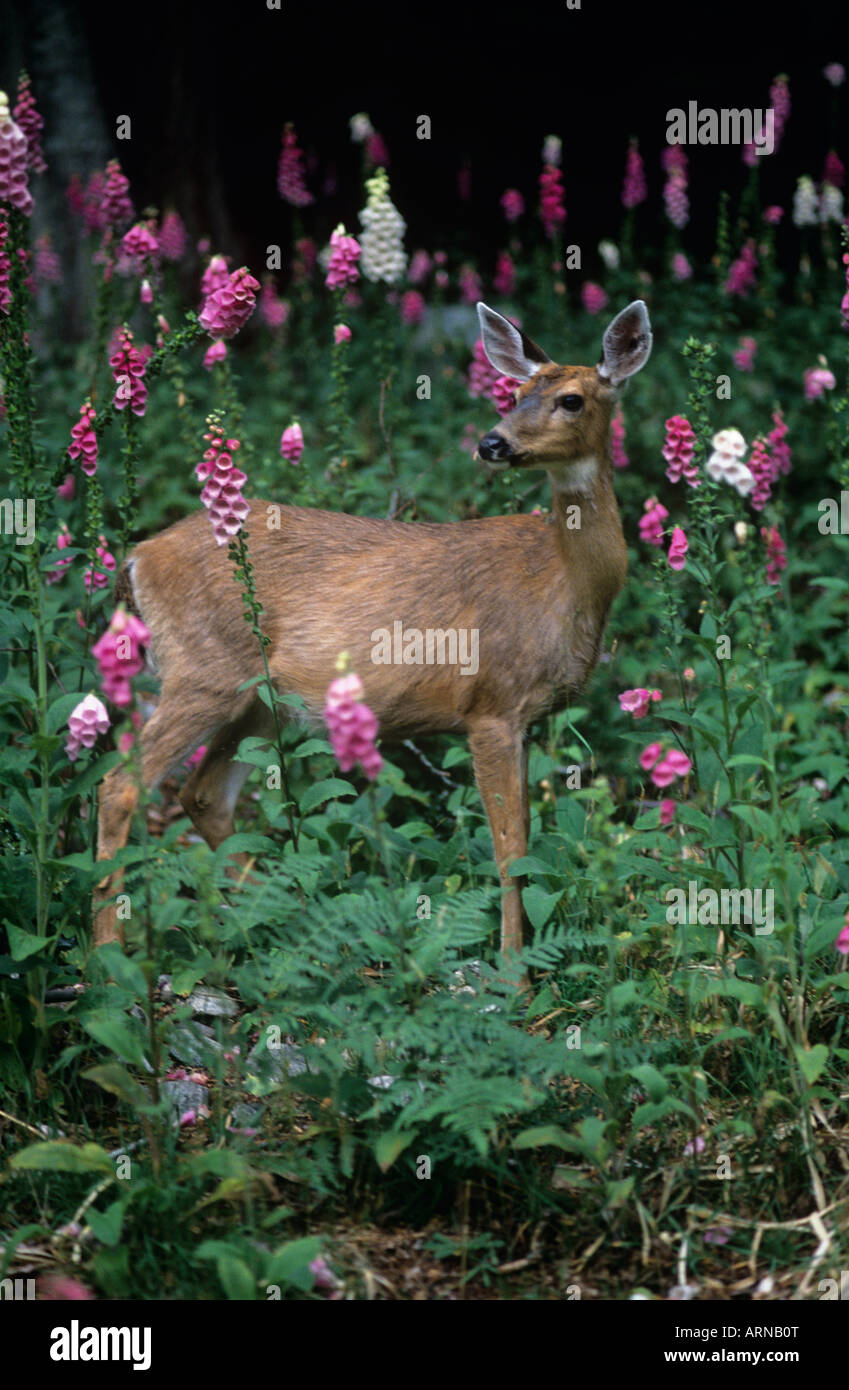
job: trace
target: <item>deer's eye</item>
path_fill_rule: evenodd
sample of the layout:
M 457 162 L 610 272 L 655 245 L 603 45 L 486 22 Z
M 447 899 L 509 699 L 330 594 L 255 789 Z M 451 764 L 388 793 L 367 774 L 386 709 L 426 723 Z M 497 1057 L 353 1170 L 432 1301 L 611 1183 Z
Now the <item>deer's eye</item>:
M 583 403 L 583 397 L 577 394 L 568 394 L 558 399 L 558 406 L 571 413 L 576 413 L 581 410 Z

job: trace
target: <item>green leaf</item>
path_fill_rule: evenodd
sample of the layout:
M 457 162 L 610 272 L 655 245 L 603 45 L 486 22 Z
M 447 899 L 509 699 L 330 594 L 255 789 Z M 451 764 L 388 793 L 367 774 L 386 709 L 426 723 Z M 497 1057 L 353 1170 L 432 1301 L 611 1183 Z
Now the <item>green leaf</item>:
M 318 754 L 332 754 L 332 747 L 326 739 L 316 737 L 312 737 L 307 739 L 296 747 L 292 753 L 293 757 L 301 758 L 311 756 Z
M 513 1147 L 517 1149 L 535 1148 L 553 1145 L 569 1152 L 574 1152 L 575 1148 L 574 1140 L 561 1127 L 554 1125 L 547 1125 L 530 1128 L 520 1132 L 513 1141 Z
M 11 956 L 17 961 L 22 961 L 47 947 L 48 939 L 23 930 L 8 921 L 7 926 Z
M 116 1245 L 121 1235 L 126 1204 L 124 1199 L 119 1199 L 112 1203 L 105 1211 L 101 1212 L 93 1208 L 89 1208 L 86 1218 L 96 1239 L 106 1246 Z
M 813 1085 L 819 1077 L 827 1063 L 829 1055 L 829 1048 L 824 1044 L 817 1044 L 808 1051 L 798 1046 L 794 1047 L 795 1056 L 799 1066 L 809 1085 Z
M 91 1081 L 125 1101 L 128 1105 L 137 1110 L 150 1104 L 150 1097 L 143 1087 L 119 1063 L 108 1063 L 87 1069 L 83 1074 L 84 1078 Z
M 553 893 L 546 893 L 533 883 L 522 891 L 522 900 L 529 920 L 534 929 L 538 930 L 546 924 L 565 890 L 559 890 Z
M 300 801 L 300 812 L 305 815 L 327 800 L 336 798 L 343 795 L 357 795 L 356 787 L 341 778 L 332 777 L 315 783 L 308 787 Z
M 380 1135 L 375 1145 L 375 1154 L 379 1168 L 383 1172 L 387 1172 L 402 1152 L 415 1139 L 415 1133 L 411 1131 L 389 1131 Z
M 76 1173 L 97 1173 L 114 1175 L 114 1164 L 106 1150 L 96 1143 L 88 1142 L 81 1146 L 76 1146 L 72 1142 L 57 1140 L 37 1143 L 14 1154 L 10 1160 L 10 1166 L 14 1169 L 44 1171 L 62 1171 Z
M 308 1237 L 288 1242 L 270 1255 L 266 1267 L 265 1284 L 292 1285 L 304 1292 L 314 1288 L 314 1277 L 309 1267 L 310 1263 L 319 1255 L 321 1248 L 320 1238 Z
M 114 1017 L 101 1017 L 93 1016 L 82 1020 L 82 1025 L 93 1038 L 121 1059 L 142 1066 L 144 1062 L 144 1038 L 136 1022 L 122 1015 Z
M 220 1255 L 216 1263 L 217 1272 L 227 1299 L 234 1301 L 252 1301 L 256 1299 L 257 1291 L 256 1279 L 245 1261 L 231 1254 Z

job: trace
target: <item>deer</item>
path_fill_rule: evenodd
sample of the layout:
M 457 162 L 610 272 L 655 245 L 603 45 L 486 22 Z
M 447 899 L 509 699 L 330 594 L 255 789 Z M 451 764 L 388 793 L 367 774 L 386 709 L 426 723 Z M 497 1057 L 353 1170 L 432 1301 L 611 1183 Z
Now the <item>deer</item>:
M 466 735 L 477 785 L 491 832 L 501 891 L 500 945 L 503 959 L 521 950 L 524 936 L 523 878 L 509 869 L 527 853 L 530 825 L 526 738 L 533 720 L 567 706 L 598 664 L 610 607 L 626 580 L 627 552 L 614 489 L 609 430 L 620 387 L 649 360 L 652 336 L 646 304 L 637 299 L 615 316 L 602 335 L 601 358 L 596 367 L 558 365 L 516 325 L 483 303 L 476 305 L 484 350 L 494 369 L 517 382 L 514 408 L 479 441 L 475 457 L 492 467 L 545 470 L 552 503 L 547 515 L 515 514 L 439 523 L 386 520 L 286 505 L 275 507 L 275 526 L 252 527 L 249 544 L 272 682 L 279 692 L 300 695 L 306 712 L 283 712 L 320 722 L 328 685 L 338 674 L 338 655 L 347 651 L 386 744 L 442 732 Z M 207 750 L 182 787 L 180 801 L 192 824 L 213 850 L 232 834 L 238 795 L 252 767 L 237 758 L 240 741 L 250 734 L 272 737 L 271 713 L 248 682 L 262 672 L 260 648 L 246 621 L 228 555 L 214 543 L 207 514 L 201 509 L 134 547 L 118 574 L 115 597 L 140 617 L 151 633 L 149 656 L 162 681 L 159 703 L 140 733 L 141 782 L 152 789 L 204 742 Z M 375 636 L 401 621 L 406 629 L 475 632 L 480 639 L 476 670 L 448 661 L 410 663 L 374 660 Z M 110 861 L 127 842 L 140 785 L 123 763 L 109 771 L 99 787 L 97 859 Z M 124 939 L 114 900 L 123 878 L 115 868 L 95 888 L 93 946 Z M 236 853 L 227 859 L 230 873 L 247 873 L 253 859 Z M 269 504 L 249 499 L 251 517 L 259 517 Z

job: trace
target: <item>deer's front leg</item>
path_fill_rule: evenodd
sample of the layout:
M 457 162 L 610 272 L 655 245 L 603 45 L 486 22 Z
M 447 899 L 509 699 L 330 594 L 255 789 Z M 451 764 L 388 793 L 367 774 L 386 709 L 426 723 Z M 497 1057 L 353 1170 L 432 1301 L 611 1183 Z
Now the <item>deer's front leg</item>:
M 476 722 L 469 732 L 469 740 L 474 762 L 475 775 L 492 832 L 495 858 L 499 871 L 502 887 L 501 950 L 505 953 L 522 948 L 524 915 L 521 898 L 523 879 L 509 877 L 507 870 L 511 862 L 525 855 L 527 847 L 528 819 L 527 762 L 523 734 L 505 721 L 496 719 L 485 719 Z

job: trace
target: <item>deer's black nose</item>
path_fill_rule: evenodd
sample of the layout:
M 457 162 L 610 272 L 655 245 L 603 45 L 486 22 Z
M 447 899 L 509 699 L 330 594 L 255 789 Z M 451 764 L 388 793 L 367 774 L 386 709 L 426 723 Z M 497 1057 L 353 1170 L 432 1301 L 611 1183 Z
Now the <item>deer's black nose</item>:
M 491 432 L 480 440 L 478 447 L 479 456 L 486 461 L 503 461 L 511 457 L 511 449 L 502 436 L 497 432 Z

